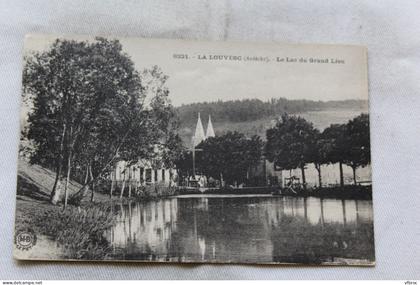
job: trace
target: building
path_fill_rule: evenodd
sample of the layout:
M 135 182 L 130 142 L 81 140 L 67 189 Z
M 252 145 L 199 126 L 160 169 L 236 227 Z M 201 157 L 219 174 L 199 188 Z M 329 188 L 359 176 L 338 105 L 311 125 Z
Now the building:
M 161 184 L 167 186 L 174 185 L 176 176 L 177 174 L 176 169 L 168 168 L 164 166 L 157 167 L 152 164 L 150 160 L 140 160 L 132 165 L 128 166 L 126 161 L 120 161 L 116 163 L 114 170 L 112 174 L 113 180 L 119 183 L 126 181 L 126 183 L 130 182 L 138 186 L 142 186 L 154 184 Z
M 162 151 L 156 144 L 154 149 L 155 159 L 151 160 L 145 159 L 140 159 L 134 163 L 129 165 L 128 161 L 121 160 L 114 164 L 114 168 L 110 175 L 113 182 L 113 184 L 119 185 L 125 183 L 136 187 L 141 186 L 156 184 L 167 186 L 171 186 L 176 184 L 177 173 L 176 169 L 165 166 L 163 162 L 159 158 Z

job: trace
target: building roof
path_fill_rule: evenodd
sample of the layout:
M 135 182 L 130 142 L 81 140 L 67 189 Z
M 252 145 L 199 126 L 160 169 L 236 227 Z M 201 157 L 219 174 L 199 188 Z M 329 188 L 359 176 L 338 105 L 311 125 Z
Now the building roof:
M 194 148 L 196 146 L 206 139 L 206 138 L 200 116 L 200 113 L 198 113 L 198 118 L 195 133 L 193 137 L 193 144 Z
M 209 116 L 208 125 L 206 134 L 206 138 L 213 137 L 215 136 L 215 134 L 212 123 L 210 114 Z

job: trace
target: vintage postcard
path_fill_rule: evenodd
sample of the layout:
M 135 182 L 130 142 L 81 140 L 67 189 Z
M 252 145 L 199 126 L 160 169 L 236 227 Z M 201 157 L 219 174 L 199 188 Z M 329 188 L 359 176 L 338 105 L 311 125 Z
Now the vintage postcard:
M 25 38 L 21 116 L 21 135 L 18 165 L 14 257 L 23 260 L 72 260 L 219 263 L 342 265 L 375 265 L 368 98 L 367 51 L 365 47 L 332 45 L 294 45 L 267 43 L 216 42 L 76 36 L 31 35 Z

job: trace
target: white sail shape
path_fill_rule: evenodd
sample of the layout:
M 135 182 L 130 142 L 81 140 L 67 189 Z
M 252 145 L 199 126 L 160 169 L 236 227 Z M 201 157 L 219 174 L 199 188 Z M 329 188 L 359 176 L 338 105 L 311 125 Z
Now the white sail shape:
M 206 139 L 206 138 L 203 126 L 201 121 L 200 114 L 199 112 L 198 114 L 198 119 L 196 127 L 195 134 L 193 138 L 193 143 L 194 147 L 196 146 Z
M 213 137 L 215 137 L 215 133 L 213 127 L 211 119 L 211 116 L 209 115 L 208 125 L 207 127 L 206 138 Z

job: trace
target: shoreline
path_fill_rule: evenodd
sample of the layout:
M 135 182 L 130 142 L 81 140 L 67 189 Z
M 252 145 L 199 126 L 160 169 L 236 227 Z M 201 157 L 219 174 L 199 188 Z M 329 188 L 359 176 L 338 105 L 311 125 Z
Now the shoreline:
M 310 197 L 325 198 L 344 199 L 367 200 L 372 200 L 372 186 L 363 186 L 347 185 L 343 187 L 313 188 L 298 193 L 294 193 L 289 190 L 278 187 L 261 187 L 239 188 L 227 188 L 211 189 L 202 192 L 198 189 L 179 189 L 173 194 L 177 196 L 192 195 L 213 195 L 233 195 L 237 196 L 252 195 L 270 195 L 276 197 L 303 197 L 301 198 Z

